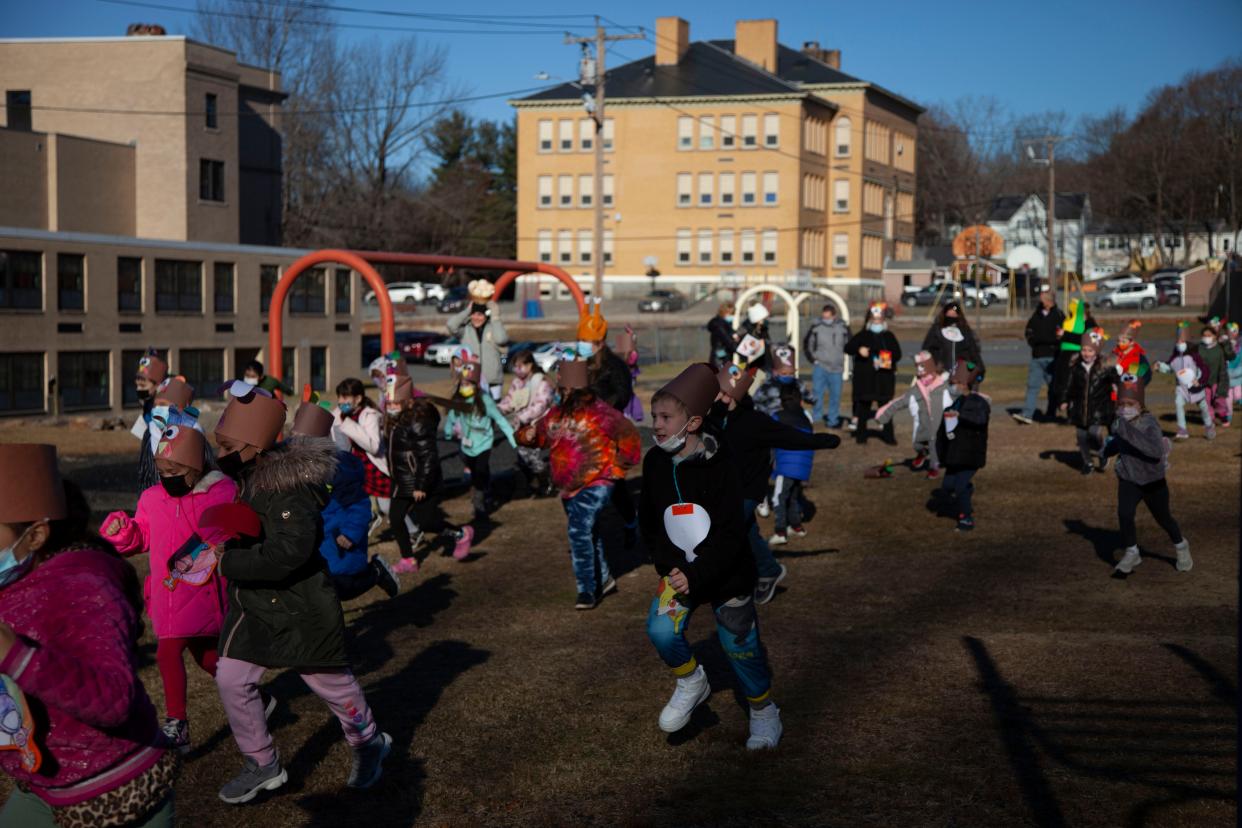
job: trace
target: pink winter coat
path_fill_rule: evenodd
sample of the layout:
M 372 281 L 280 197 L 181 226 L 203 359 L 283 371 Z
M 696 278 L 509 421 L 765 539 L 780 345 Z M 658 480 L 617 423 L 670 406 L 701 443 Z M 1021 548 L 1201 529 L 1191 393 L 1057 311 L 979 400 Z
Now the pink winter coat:
M 144 599 L 157 638 L 182 638 L 219 635 L 227 609 L 226 584 L 217 572 L 200 587 L 180 581 L 172 591 L 163 583 L 169 574 L 168 561 L 195 534 L 199 517 L 208 507 L 236 501 L 236 483 L 218 471 L 212 471 L 203 477 L 190 493 L 180 498 L 171 497 L 161 485 L 152 486 L 141 494 L 133 519 L 122 511 L 113 512 L 103 520 L 102 533 L 114 519 L 121 519 L 123 526 L 115 536 L 103 536 L 123 555 L 150 552 L 149 573 L 144 586 Z
M 83 546 L 59 552 L 16 581 L 0 589 L 0 620 L 13 628 L 19 639 L 0 663 L 0 671 L 14 679 L 35 712 L 37 727 L 35 738 L 43 753 L 42 767 L 34 774 L 22 769 L 19 751 L 0 751 L 0 766 L 9 776 L 30 786 L 31 791 L 53 806 L 73 805 L 119 787 L 151 768 L 163 756 L 156 713 L 137 674 L 135 643 L 142 627 L 139 613 L 126 597 L 125 580 L 135 578 L 130 566 L 105 549 Z

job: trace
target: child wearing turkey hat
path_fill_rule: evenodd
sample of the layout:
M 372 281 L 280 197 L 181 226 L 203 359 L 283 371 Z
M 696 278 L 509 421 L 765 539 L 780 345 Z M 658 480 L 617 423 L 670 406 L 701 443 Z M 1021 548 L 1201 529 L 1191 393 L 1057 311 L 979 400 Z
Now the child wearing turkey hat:
M 653 396 L 651 406 L 655 444 L 643 460 L 643 483 L 639 514 L 643 536 L 661 580 L 648 614 L 647 633 L 660 656 L 676 676 L 676 689 L 659 716 L 660 729 L 675 733 L 688 723 L 695 708 L 711 694 L 706 674 L 693 655 L 685 630 L 691 614 L 700 606 L 710 606 L 715 616 L 718 636 L 750 707 L 749 749 L 776 748 L 782 732 L 779 710 L 771 699 L 771 673 L 759 634 L 755 605 L 756 567 L 747 539 L 741 482 L 726 444 L 707 423 L 707 414 L 721 391 L 716 371 L 704 362 L 689 366 Z
M 1117 395 L 1117 418 L 1112 428 L 1112 433 L 1104 449 L 1105 456 L 1117 455 L 1115 469 L 1118 479 L 1118 519 L 1125 549 L 1122 559 L 1115 565 L 1115 571 L 1129 575 L 1142 561 L 1138 544 L 1135 518 L 1139 502 L 1145 503 L 1152 516 L 1173 542 L 1176 555 L 1176 569 L 1180 572 L 1191 571 L 1193 564 L 1189 546 L 1170 510 L 1170 494 L 1165 476 L 1171 445 L 1154 416 L 1145 407 L 1145 383 L 1133 374 L 1121 377 Z
M 561 360 L 557 381 L 562 400 L 546 416 L 521 430 L 519 437 L 523 445 L 548 449 L 552 481 L 558 490 L 567 517 L 569 546 L 577 588 L 576 609 L 588 610 L 617 588 L 609 570 L 598 528 L 598 514 L 612 498 L 615 485 L 623 484 L 628 469 L 637 464 L 641 455 L 641 443 L 636 427 L 618 411 L 597 397 L 589 387 L 588 363 L 582 360 Z
M 321 514 L 336 467 L 335 448 L 325 440 L 294 440 L 276 444 L 287 417 L 284 403 L 253 388 L 247 394 L 230 399 L 214 432 L 220 451 L 217 465 L 238 482 L 242 500 L 258 514 L 262 529 L 261 541 L 251 546 L 228 546 L 219 558 L 219 572 L 228 579 L 229 606 L 221 636 L 217 683 L 234 738 L 245 759 L 243 770 L 220 790 L 220 799 L 233 805 L 248 802 L 261 791 L 278 789 L 288 779 L 269 732 L 258 684 L 267 669 L 293 668 L 335 714 L 354 753 L 348 787 L 369 788 L 382 775 L 382 762 L 391 749 L 391 738 L 378 729 L 361 688 L 351 671 L 344 640 L 344 620 L 339 599 L 318 550 L 324 529 Z
M 0 813 L 0 824 L 8 826 L 98 825 L 104 813 L 117 825 L 172 826 L 176 753 L 165 749 L 156 713 L 135 670 L 137 641 L 143 633 L 141 591 L 133 569 L 89 529 L 90 510 L 79 488 L 60 479 L 53 445 L 5 444 L 0 446 L 0 575 L 0 671 L 10 680 L 5 683 L 7 735 L 23 737 L 22 749 L 0 751 L 0 768 L 17 783 Z M 10 718 L 21 720 L 15 734 Z
M 170 747 L 185 751 L 190 747 L 186 675 L 183 654 L 187 649 L 200 668 L 214 678 L 217 664 L 217 645 L 227 603 L 224 581 L 214 569 L 208 569 L 205 577 L 179 581 L 173 578 L 174 558 L 204 542 L 223 542 L 224 537 L 200 537 L 200 516 L 212 506 L 234 502 L 237 492 L 234 481 L 211 467 L 204 435 L 190 427 L 174 425 L 166 428 L 157 445 L 155 462 L 161 481 L 141 494 L 133 518 L 123 511 L 114 511 L 103 520 L 101 535 L 122 555 L 149 553 L 149 571 L 144 588 L 147 609 L 157 641 L 156 660 L 165 689 L 166 716 L 163 729 Z
M 475 520 L 485 520 L 493 505 L 490 496 L 490 460 L 497 428 L 512 447 L 516 448 L 513 428 L 489 393 L 481 389 L 483 373 L 479 362 L 468 362 L 463 364 L 453 397 L 455 401 L 468 404 L 466 412 L 450 409 L 444 419 L 444 438 L 460 440 L 463 463 L 469 471 L 473 491 L 472 500 Z

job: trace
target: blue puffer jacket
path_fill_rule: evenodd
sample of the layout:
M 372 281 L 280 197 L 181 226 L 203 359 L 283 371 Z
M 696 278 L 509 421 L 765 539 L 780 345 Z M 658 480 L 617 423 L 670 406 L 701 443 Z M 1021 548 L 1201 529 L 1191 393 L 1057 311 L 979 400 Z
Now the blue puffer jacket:
M 331 485 L 331 497 L 322 512 L 324 526 L 323 539 L 320 546 L 320 553 L 327 563 L 330 574 L 334 576 L 354 574 L 363 570 L 368 564 L 367 543 L 371 512 L 370 500 L 363 488 L 365 473 L 361 461 L 349 452 L 339 451 L 337 471 Z M 351 541 L 352 547 L 346 551 L 337 545 L 337 537 L 342 535 Z
M 774 452 L 774 462 L 773 477 L 779 476 L 804 482 L 808 481 L 811 475 L 814 454 L 813 450 L 792 450 L 776 448 Z M 782 409 L 772 416 L 781 423 L 805 432 L 812 432 L 812 426 L 804 410 L 799 407 L 798 409 Z

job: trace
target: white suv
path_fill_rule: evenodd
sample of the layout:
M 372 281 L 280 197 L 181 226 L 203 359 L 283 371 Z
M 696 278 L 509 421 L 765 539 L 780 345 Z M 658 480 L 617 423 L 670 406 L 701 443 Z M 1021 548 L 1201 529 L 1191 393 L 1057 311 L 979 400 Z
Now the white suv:
M 447 290 L 441 284 L 429 284 L 410 282 L 393 282 L 386 285 L 390 299 L 394 304 L 436 302 L 444 298 Z M 364 298 L 364 302 L 368 304 L 375 304 L 377 300 L 374 291 L 369 291 Z
M 1147 310 L 1155 307 L 1159 301 L 1159 293 L 1156 284 L 1141 282 L 1125 284 L 1114 290 L 1101 292 L 1095 303 L 1096 307 L 1103 309 L 1112 308 L 1128 308 L 1135 307 Z

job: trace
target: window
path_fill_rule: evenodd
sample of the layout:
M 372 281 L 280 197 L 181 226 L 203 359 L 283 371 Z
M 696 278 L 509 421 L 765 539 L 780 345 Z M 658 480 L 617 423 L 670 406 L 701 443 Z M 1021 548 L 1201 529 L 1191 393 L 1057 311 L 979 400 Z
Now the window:
M 732 264 L 734 253 L 733 231 L 728 229 L 721 229 L 718 234 L 718 242 L 719 260 L 721 264 Z
M 721 206 L 731 206 L 734 204 L 735 186 L 735 173 L 720 173 L 719 186 L 720 190 L 719 197 L 719 202 Z
M 604 230 L 603 248 L 604 264 L 611 265 L 613 261 L 614 237 L 614 230 Z
M 16 131 L 32 131 L 32 126 L 31 114 L 32 110 L 32 98 L 30 90 L 8 90 L 6 96 L 7 128 Z
M 553 125 L 551 120 L 542 120 L 538 122 L 538 143 L 539 152 L 551 152 L 553 148 Z
M 779 114 L 774 113 L 764 114 L 763 130 L 764 132 L 764 145 L 767 147 L 779 147 Z
M 809 117 L 804 123 L 804 140 L 806 152 L 822 156 L 827 154 L 827 127 L 826 122 L 819 118 Z
M 757 115 L 743 115 L 741 119 L 742 129 L 742 147 L 745 149 L 754 149 L 757 145 Z
M 753 264 L 755 260 L 756 245 L 754 229 L 743 229 L 741 232 L 741 260 L 743 264 Z
M 44 358 L 42 353 L 0 353 L 0 413 L 8 414 L 41 412 L 45 409 L 43 368 Z
M 205 96 L 205 126 L 209 129 L 218 129 L 218 102 L 217 95 L 213 93 L 207 93 Z
M 559 175 L 558 182 L 559 206 L 567 208 L 573 206 L 573 176 L 569 175 Z
M 603 206 L 608 207 L 613 206 L 614 200 L 614 180 L 612 175 L 604 175 L 602 181 L 603 190 L 602 199 Z
M 568 152 L 573 150 L 574 138 L 573 134 L 574 128 L 574 122 L 570 120 L 560 120 L 558 123 L 559 145 L 559 150 L 563 152 Z
M 122 312 L 142 312 L 142 259 L 138 257 L 117 257 L 117 309 Z
M 266 313 L 270 310 L 271 299 L 279 278 L 279 268 L 275 265 L 260 265 L 260 309 L 262 313 Z
M 763 230 L 762 237 L 762 248 L 763 262 L 766 264 L 775 264 L 777 259 L 777 246 L 778 232 L 773 229 Z
M 295 279 L 288 292 L 288 304 L 290 312 L 296 314 L 321 314 L 325 313 L 326 297 L 326 274 L 324 268 L 314 268 L 304 272 Z
M 200 200 L 207 201 L 221 202 L 225 201 L 224 182 L 224 161 L 200 159 L 200 190 L 199 194 Z
M 612 151 L 614 144 L 614 137 L 615 127 L 613 118 L 605 118 L 603 128 L 603 147 L 606 152 Z
M 336 314 L 343 315 L 350 315 L 352 308 L 352 271 L 348 269 L 336 269 L 334 273 L 334 309 Z
M 688 265 L 691 261 L 691 251 L 692 237 L 690 229 L 678 229 L 676 235 L 676 252 L 678 265 Z
M 215 390 L 225 383 L 224 349 L 182 349 L 178 350 L 177 361 L 178 372 L 185 377 L 195 387 L 197 395 L 202 399 L 215 399 Z
M 825 189 L 825 181 L 822 177 L 811 174 L 804 175 L 803 186 L 804 195 L 803 202 L 804 208 L 820 211 L 824 211 Z
M 572 231 L 566 230 L 562 230 L 558 232 L 558 257 L 561 264 L 568 264 L 572 263 L 573 254 L 572 247 Z
M 899 132 L 894 134 L 894 166 L 903 171 L 913 173 L 915 169 L 915 142 L 909 135 Z
M 699 150 L 713 150 L 715 143 L 715 120 L 713 116 L 707 116 L 700 119 L 699 146 Z
M 63 311 L 84 311 L 85 285 L 85 260 L 82 254 L 57 254 L 57 278 L 58 310 Z
M 865 152 L 865 157 L 870 160 L 885 164 L 889 163 L 890 128 L 873 121 L 866 121 L 864 126 Z
M 593 233 L 589 230 L 579 230 L 577 236 L 578 255 L 580 263 L 589 265 L 592 261 L 593 249 Z
M 327 348 L 323 346 L 311 346 L 310 351 L 310 375 L 309 382 L 313 389 L 321 391 L 326 390 L 327 386 Z
M 538 177 L 538 206 L 541 208 L 548 208 L 552 206 L 553 196 L 553 177 L 550 175 L 542 175 Z
M 900 261 L 910 261 L 913 257 L 913 246 L 912 242 L 904 241 L 896 241 L 896 259 Z
M 585 208 L 593 206 L 594 188 L 594 177 L 591 175 L 581 175 L 578 182 L 579 192 L 579 206 Z
M 290 346 L 282 347 L 282 380 L 291 387 L 298 388 L 297 377 L 297 348 Z
M 743 206 L 753 206 L 756 202 L 756 174 L 753 172 L 743 172 L 741 175 L 741 202 Z
M 883 263 L 884 240 L 878 236 L 868 234 L 863 236 L 862 255 L 862 269 L 867 270 L 881 270 Z
M 692 117 L 683 116 L 678 118 L 678 139 L 677 146 L 679 150 L 688 150 L 693 149 L 693 125 L 694 121 Z
M 63 411 L 109 408 L 109 351 L 69 352 L 63 351 L 58 354 L 57 381 Z
M 537 234 L 537 253 L 539 262 L 550 263 L 552 260 L 552 234 L 550 230 L 540 230 Z
M 735 147 L 736 143 L 736 116 L 731 115 L 721 116 L 720 130 L 721 134 L 721 149 L 731 149 Z
M 912 222 L 914 219 L 914 198 L 912 193 L 898 191 L 897 196 L 897 200 L 896 205 L 897 213 L 896 220 L 903 222 Z
M 698 188 L 699 206 L 711 206 L 713 202 L 714 188 L 714 174 L 710 172 L 706 172 L 698 174 Z
M 232 314 L 235 310 L 235 295 L 234 291 L 235 277 L 235 267 L 234 263 L 216 262 L 213 267 L 213 307 L 215 312 L 219 314 Z
M 823 245 L 824 233 L 814 230 L 803 230 L 802 235 L 802 266 L 810 268 L 823 268 Z
M 691 173 L 679 173 L 677 176 L 677 206 L 690 206 L 692 202 L 692 185 L 693 181 Z
M 863 197 L 864 201 L 863 206 L 864 212 L 870 215 L 883 215 L 884 208 L 885 194 L 884 187 L 878 184 L 870 182 L 864 182 L 863 187 Z
M 588 118 L 579 120 L 579 147 L 581 152 L 588 152 L 594 149 L 594 143 L 595 123 L 593 119 Z
M 847 234 L 841 233 L 836 233 L 833 238 L 833 266 L 836 268 L 843 268 L 848 266 L 848 255 L 849 239 Z
M 155 259 L 155 268 L 156 312 L 186 312 L 201 313 L 202 309 L 201 261 Z
M 709 265 L 712 263 L 712 231 L 709 229 L 700 229 L 698 232 L 697 247 L 698 251 L 698 264 Z
M 851 120 L 847 117 L 843 117 L 836 120 L 834 127 L 834 139 L 835 155 L 838 157 L 848 157 L 851 153 Z
M 838 179 L 834 181 L 834 212 L 843 213 L 849 211 L 849 198 L 850 182 L 846 179 Z
M 765 172 L 763 175 L 763 197 L 765 205 L 776 205 L 778 201 L 779 175 L 775 172 Z
M 0 309 L 41 310 L 43 306 L 42 289 L 42 254 L 38 252 L 6 250 L 0 252 Z

